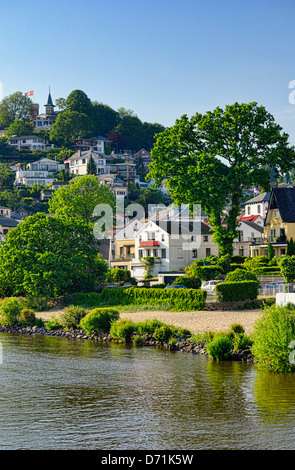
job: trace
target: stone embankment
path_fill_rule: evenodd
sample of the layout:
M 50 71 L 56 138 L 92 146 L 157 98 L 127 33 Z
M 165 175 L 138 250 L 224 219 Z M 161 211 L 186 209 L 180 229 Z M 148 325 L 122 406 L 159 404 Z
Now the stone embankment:
M 0 333 L 35 335 L 59 337 L 63 338 L 83 340 L 90 340 L 106 342 L 115 341 L 110 334 L 104 333 L 94 333 L 90 335 L 87 335 L 84 330 L 79 329 L 77 330 L 66 330 L 62 329 L 50 330 L 44 327 L 30 326 L 24 327 L 20 325 L 8 326 L 0 325 Z M 171 344 L 167 342 L 163 342 L 155 340 L 152 335 L 146 335 L 148 334 L 142 336 L 143 340 L 140 346 L 152 346 L 186 353 L 203 355 L 208 356 L 206 349 L 204 344 L 196 343 L 188 339 L 184 340 L 180 338 Z M 245 350 L 242 350 L 233 352 L 229 358 L 230 360 L 239 361 L 247 363 L 253 363 L 253 357 L 249 348 Z

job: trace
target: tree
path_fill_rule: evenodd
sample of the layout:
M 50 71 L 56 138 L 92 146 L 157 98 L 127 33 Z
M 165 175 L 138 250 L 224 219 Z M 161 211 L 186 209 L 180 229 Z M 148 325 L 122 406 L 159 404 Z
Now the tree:
M 282 255 L 278 260 L 278 264 L 281 270 L 281 272 L 284 278 L 287 283 L 291 283 L 294 282 L 295 278 L 295 255 Z
M 0 296 L 27 295 L 57 297 L 68 293 L 82 291 L 92 291 L 98 283 L 104 279 L 108 269 L 106 262 L 101 258 L 98 251 L 93 247 L 93 235 L 90 226 L 80 220 L 64 217 L 49 216 L 39 213 L 25 219 L 7 234 L 6 242 L 0 248 Z
M 34 131 L 33 125 L 29 122 L 20 120 L 21 119 L 16 119 L 14 122 L 9 125 L 8 129 L 5 133 L 5 137 L 8 141 L 13 135 L 21 136 L 30 135 L 32 135 Z
M 175 125 L 159 134 L 151 153 L 152 161 L 148 178 L 154 178 L 157 186 L 165 177 L 172 199 L 179 205 L 185 203 L 190 205 L 201 204 L 203 210 L 207 213 L 209 220 L 213 226 L 215 243 L 219 246 L 220 255 L 233 253 L 233 242 L 238 230 L 238 217 L 244 189 L 257 185 L 265 190 L 269 190 L 270 169 L 274 168 L 285 171 L 294 165 L 294 148 L 288 145 L 288 136 L 274 120 L 273 116 L 256 103 L 243 104 L 235 103 L 222 109 L 218 107 L 214 111 L 203 114 L 197 113 L 190 119 L 185 115 L 176 121 Z
M 31 115 L 33 110 L 33 104 L 30 98 L 22 93 L 23 92 L 18 91 L 6 97 L 1 101 L 0 106 L 0 122 L 5 128 L 11 124 L 16 120 L 19 119 L 23 121 L 29 121 Z
M 95 135 L 107 136 L 108 132 L 112 131 L 118 123 L 118 113 L 109 106 L 98 102 L 93 100 L 92 105 L 92 118 L 94 126 L 94 131 Z
M 91 101 L 86 94 L 86 93 L 81 90 L 73 90 L 68 96 L 64 103 L 66 107 L 68 110 L 80 113 L 85 114 L 89 117 L 91 117 L 92 109 L 92 105 Z
M 15 172 L 10 169 L 8 164 L 6 164 L 0 163 L 0 191 L 3 191 L 8 189 L 11 190 L 14 188 L 15 174 Z
M 55 191 L 49 203 L 49 208 L 50 212 L 58 216 L 76 218 L 80 219 L 88 223 L 93 221 L 93 212 L 96 205 L 101 204 L 108 204 L 113 208 L 115 204 L 115 199 L 109 187 L 100 184 L 98 178 L 92 175 L 85 175 L 70 181 L 69 185 L 64 186 Z
M 97 170 L 94 160 L 92 156 L 91 155 L 87 164 L 87 174 L 90 175 L 96 175 L 97 171 Z
M 75 111 L 71 111 L 70 109 L 66 109 L 66 110 L 58 114 L 57 118 L 55 122 L 52 127 L 50 134 L 50 140 L 63 145 L 67 147 L 71 146 L 75 140 L 81 138 L 91 136 L 93 128 L 91 120 L 86 114 Z

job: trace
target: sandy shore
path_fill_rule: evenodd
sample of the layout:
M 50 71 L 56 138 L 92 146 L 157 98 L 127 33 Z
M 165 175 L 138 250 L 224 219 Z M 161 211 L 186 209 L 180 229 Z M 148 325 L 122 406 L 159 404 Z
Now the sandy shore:
M 263 310 L 256 309 L 258 310 L 224 311 L 206 311 L 184 312 L 154 311 L 120 312 L 120 318 L 129 319 L 135 322 L 138 322 L 143 320 L 156 318 L 165 323 L 189 329 L 193 334 L 206 332 L 207 331 L 226 331 L 233 323 L 238 323 L 244 327 L 246 333 L 250 333 L 257 319 L 261 317 Z M 53 309 L 46 312 L 40 312 L 36 313 L 36 316 L 45 320 L 49 320 L 52 315 L 58 319 L 63 310 L 57 309 Z

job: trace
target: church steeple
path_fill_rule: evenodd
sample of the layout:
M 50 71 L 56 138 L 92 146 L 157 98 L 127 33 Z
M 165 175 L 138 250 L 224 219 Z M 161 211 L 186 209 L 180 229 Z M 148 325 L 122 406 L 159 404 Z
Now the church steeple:
M 47 103 L 45 106 L 45 109 L 46 115 L 52 115 L 54 113 L 54 109 L 55 105 L 53 105 L 53 103 L 50 91 L 50 86 L 49 88 L 49 93 Z

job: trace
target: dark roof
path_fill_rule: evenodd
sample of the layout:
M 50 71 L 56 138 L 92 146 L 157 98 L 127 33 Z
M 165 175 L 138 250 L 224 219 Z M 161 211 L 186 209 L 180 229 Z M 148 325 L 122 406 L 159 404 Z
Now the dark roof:
M 272 189 L 270 205 L 269 209 L 279 209 L 280 214 L 283 222 L 288 223 L 295 223 L 295 187 L 288 188 L 287 187 L 283 188 L 274 188 Z
M 1 216 L 0 221 L 0 226 L 9 227 L 15 227 L 17 226 L 19 222 L 13 219 L 6 217 L 2 218 Z
M 246 201 L 245 205 L 246 204 L 249 204 L 261 202 L 265 201 L 269 201 L 270 200 L 271 192 L 264 192 L 255 197 L 250 199 L 251 200 Z
M 52 96 L 51 98 L 51 93 L 49 92 L 47 103 L 45 106 L 51 106 L 55 107 L 55 105 L 53 105 Z
M 153 220 L 159 227 L 166 231 L 170 234 L 177 234 L 181 235 L 188 234 L 208 234 L 212 233 L 210 228 L 202 222 L 195 222 L 189 221 L 191 222 L 181 221 L 181 222 L 174 220 L 173 221 L 169 220 Z
M 260 231 L 262 234 L 264 231 L 264 227 L 255 223 L 255 222 L 250 221 L 242 220 L 242 222 L 256 230 Z

